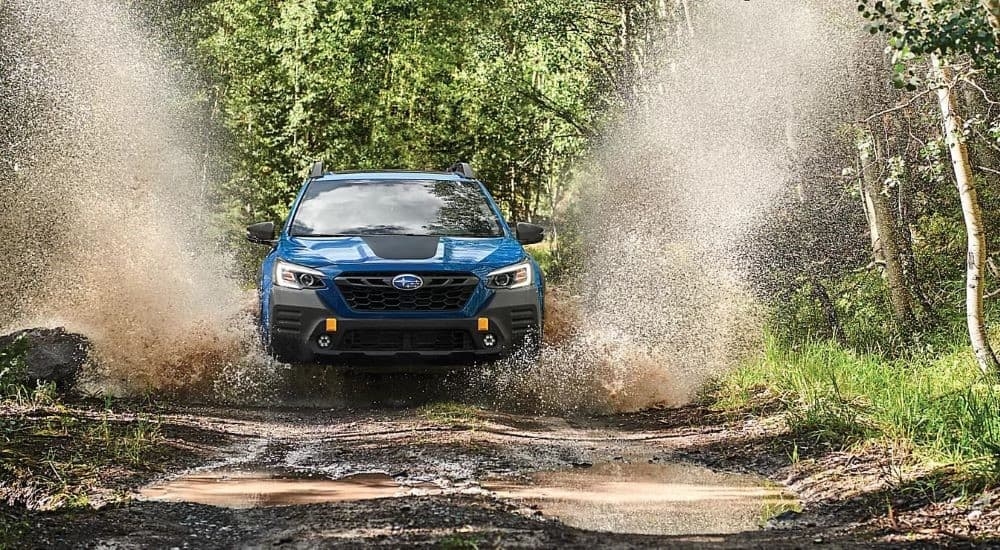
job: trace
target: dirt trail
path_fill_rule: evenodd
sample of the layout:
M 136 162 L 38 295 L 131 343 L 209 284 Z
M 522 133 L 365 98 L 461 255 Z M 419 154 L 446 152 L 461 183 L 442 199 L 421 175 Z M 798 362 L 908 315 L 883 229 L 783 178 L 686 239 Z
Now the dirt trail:
M 270 548 L 435 546 L 449 548 L 566 547 L 798 547 L 822 543 L 830 547 L 872 545 L 870 529 L 861 528 L 842 512 L 807 498 L 802 515 L 786 489 L 761 477 L 740 475 L 735 472 L 757 472 L 781 479 L 782 450 L 761 445 L 774 428 L 757 420 L 719 418 L 696 406 L 616 416 L 563 418 L 495 411 L 451 402 L 431 390 L 409 395 L 395 384 L 374 407 L 371 391 L 322 403 L 311 397 L 312 407 L 248 408 L 195 407 L 161 410 L 158 416 L 164 434 L 177 450 L 177 458 L 162 465 L 164 473 L 127 487 L 133 499 L 95 511 L 29 515 L 30 524 L 23 541 L 26 547 L 179 548 Z M 433 383 L 417 387 L 444 387 Z

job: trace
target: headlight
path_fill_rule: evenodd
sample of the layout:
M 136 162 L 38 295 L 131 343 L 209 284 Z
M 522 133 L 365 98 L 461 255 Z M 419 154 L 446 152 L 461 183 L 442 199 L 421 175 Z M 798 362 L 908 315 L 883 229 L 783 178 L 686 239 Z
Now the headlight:
M 321 272 L 317 270 L 293 264 L 278 260 L 275 265 L 274 284 L 277 286 L 296 289 L 321 289 L 326 287 L 324 281 L 325 275 Z
M 517 264 L 494 271 L 487 275 L 487 287 L 495 289 L 514 289 L 526 287 L 532 284 L 532 265 L 528 261 Z

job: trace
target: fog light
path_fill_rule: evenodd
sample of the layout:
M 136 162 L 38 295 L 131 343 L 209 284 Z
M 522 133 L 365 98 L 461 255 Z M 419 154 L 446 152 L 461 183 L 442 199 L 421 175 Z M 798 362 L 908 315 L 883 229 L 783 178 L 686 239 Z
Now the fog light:
M 496 336 L 491 333 L 485 335 L 483 339 L 483 343 L 485 347 L 490 348 L 494 347 L 497 342 Z
M 329 348 L 332 343 L 332 339 L 327 335 L 320 335 L 317 340 L 317 344 L 320 348 L 324 349 Z

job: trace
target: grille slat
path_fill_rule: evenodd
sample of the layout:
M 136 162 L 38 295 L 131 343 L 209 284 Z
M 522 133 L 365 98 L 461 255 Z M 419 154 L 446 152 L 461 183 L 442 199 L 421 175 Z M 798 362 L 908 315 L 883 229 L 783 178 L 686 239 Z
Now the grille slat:
M 371 274 L 373 275 L 354 275 L 338 277 L 335 281 L 338 288 L 350 308 L 357 311 L 457 311 L 463 309 L 478 285 L 478 278 L 470 274 L 440 275 L 420 275 L 424 280 L 424 286 L 419 289 L 410 291 L 397 289 L 392 286 L 392 280 L 395 275 Z
M 365 329 L 347 331 L 338 347 L 343 351 L 441 351 L 445 352 L 458 351 L 466 351 L 474 349 L 471 337 L 467 331 L 457 330 L 400 330 L 378 329 Z

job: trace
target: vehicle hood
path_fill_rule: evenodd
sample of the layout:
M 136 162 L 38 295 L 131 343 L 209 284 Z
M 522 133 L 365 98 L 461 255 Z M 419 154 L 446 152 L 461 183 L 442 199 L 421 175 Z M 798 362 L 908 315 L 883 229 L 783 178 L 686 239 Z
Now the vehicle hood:
M 509 238 L 476 238 L 401 236 L 367 236 L 363 237 L 309 238 L 290 237 L 283 239 L 279 246 L 279 256 L 290 262 L 318 269 L 333 268 L 339 271 L 367 271 L 387 269 L 391 270 L 400 269 L 430 271 L 449 271 L 460 270 L 477 272 L 506 266 L 522 260 L 525 256 L 524 250 L 517 241 Z

